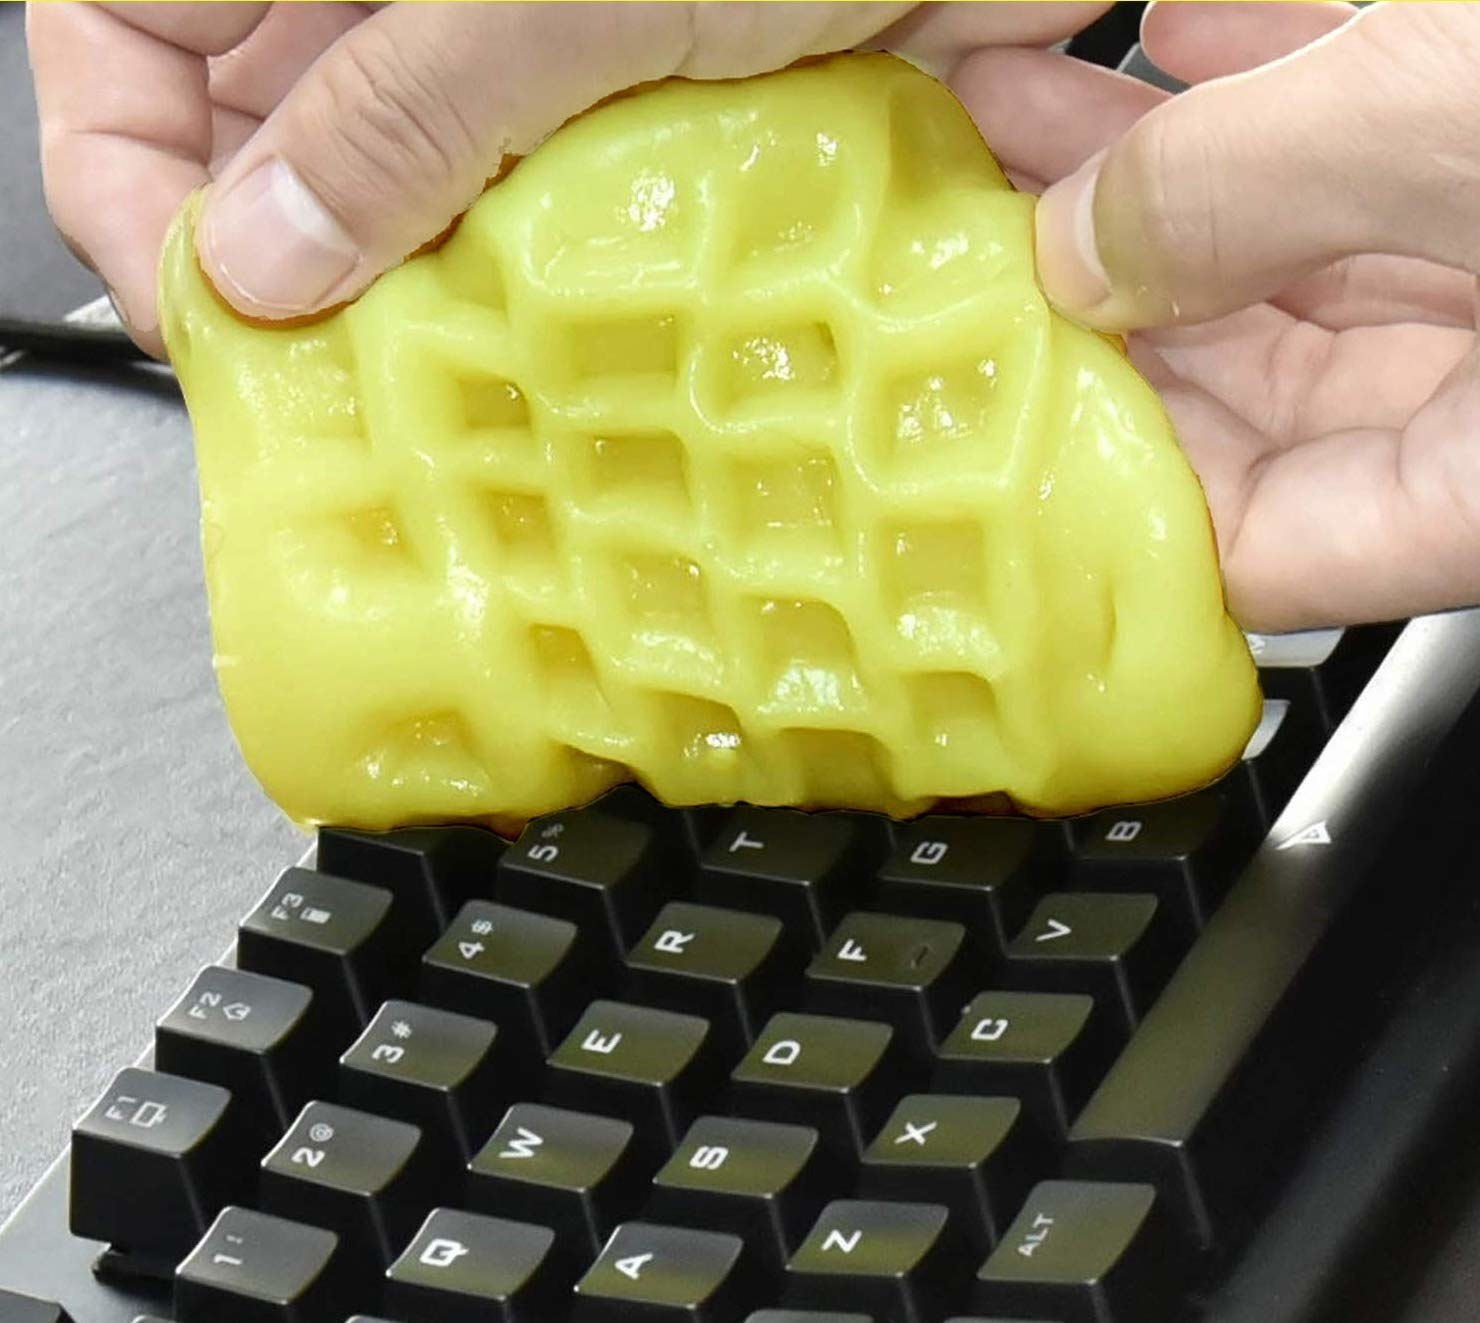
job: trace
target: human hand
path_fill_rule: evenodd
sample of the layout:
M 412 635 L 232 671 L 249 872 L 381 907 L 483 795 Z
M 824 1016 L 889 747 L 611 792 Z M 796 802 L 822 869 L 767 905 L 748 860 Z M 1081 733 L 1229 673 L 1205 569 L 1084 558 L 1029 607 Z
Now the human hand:
M 1476 272 L 1480 270 L 1480 102 L 1480 6 L 1404 4 L 1355 11 L 1347 5 L 1157 4 L 1146 15 L 1143 44 L 1160 67 L 1195 86 L 1177 97 L 1046 52 L 984 51 L 958 71 L 958 89 L 1007 164 L 1052 186 L 1038 209 L 1038 261 L 1045 290 L 1062 309 L 1101 329 L 1129 330 L 1133 358 L 1163 396 L 1210 500 L 1233 612 L 1248 627 L 1278 629 L 1402 616 L 1480 601 L 1480 359 L 1476 353 Z
M 28 35 L 41 115 L 44 177 L 51 212 L 74 250 L 103 277 L 137 341 L 162 355 L 155 308 L 157 259 L 167 226 L 190 191 L 211 184 L 197 233 L 202 266 L 225 298 L 244 314 L 277 319 L 314 312 L 355 296 L 377 275 L 436 237 L 473 201 L 507 156 L 525 154 L 569 117 L 619 90 L 670 75 L 720 79 L 782 67 L 803 56 L 865 45 L 893 48 L 944 74 L 973 48 L 992 43 L 1051 44 L 1084 26 L 1108 6 L 1105 2 L 1020 5 L 768 4 L 216 4 L 34 5 L 28 13 Z

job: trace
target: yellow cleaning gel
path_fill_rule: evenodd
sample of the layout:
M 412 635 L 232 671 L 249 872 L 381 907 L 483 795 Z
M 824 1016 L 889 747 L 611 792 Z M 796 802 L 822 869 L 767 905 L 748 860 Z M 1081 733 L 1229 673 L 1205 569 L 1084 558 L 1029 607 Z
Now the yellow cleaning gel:
M 1158 400 L 1115 345 L 1051 312 L 1034 279 L 1031 198 L 1014 192 L 950 91 L 894 57 L 860 53 L 737 82 L 671 81 L 608 103 L 565 126 L 483 195 L 444 245 L 383 276 L 355 304 L 311 325 L 271 328 L 241 321 L 214 295 L 193 256 L 193 204 L 177 222 L 163 256 L 162 324 L 197 433 L 207 572 L 220 683 L 244 756 L 268 792 L 296 821 L 369 827 L 464 819 L 509 826 L 636 779 L 670 805 L 737 802 L 916 813 L 946 800 L 1056 814 L 1172 795 L 1211 781 L 1237 758 L 1259 715 L 1258 683 L 1242 634 L 1226 613 L 1208 511 Z

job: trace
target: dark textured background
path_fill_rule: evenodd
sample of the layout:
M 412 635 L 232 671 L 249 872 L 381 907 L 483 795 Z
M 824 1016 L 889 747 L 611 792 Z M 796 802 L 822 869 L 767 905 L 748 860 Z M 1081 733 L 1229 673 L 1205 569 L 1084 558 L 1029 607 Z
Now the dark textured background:
M 303 843 L 262 796 L 238 760 L 214 687 L 196 533 L 197 501 L 188 423 L 169 376 L 140 370 L 109 374 L 40 366 L 23 359 L 0 371 L 0 1221 L 65 1144 L 74 1117 L 148 1041 L 150 1027 L 200 965 L 227 947 L 235 921 Z M 22 41 L 22 6 L 0 3 L 0 304 L 53 315 L 97 296 L 98 286 L 55 239 L 41 207 L 34 120 Z

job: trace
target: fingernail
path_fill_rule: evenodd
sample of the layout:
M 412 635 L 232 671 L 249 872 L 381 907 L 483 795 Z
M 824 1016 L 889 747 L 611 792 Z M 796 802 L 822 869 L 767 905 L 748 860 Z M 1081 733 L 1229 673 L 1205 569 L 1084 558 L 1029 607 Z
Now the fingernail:
M 274 156 L 263 162 L 219 196 L 208 199 L 202 224 L 203 252 L 231 301 L 267 313 L 290 314 L 314 311 L 354 270 L 361 258 L 356 244 L 288 162 Z
M 1051 302 L 1069 312 L 1089 312 L 1110 295 L 1110 282 L 1098 251 L 1094 227 L 1094 195 L 1103 154 L 1097 154 L 1071 175 L 1047 189 L 1038 203 L 1036 217 L 1037 264 L 1041 283 Z

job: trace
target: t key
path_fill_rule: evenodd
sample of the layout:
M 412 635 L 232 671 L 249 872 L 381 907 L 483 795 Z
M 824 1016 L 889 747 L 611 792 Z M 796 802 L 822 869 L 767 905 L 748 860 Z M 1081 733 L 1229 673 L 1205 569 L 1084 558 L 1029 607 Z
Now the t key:
M 575 1287 L 577 1300 L 572 1323 L 629 1323 L 637 1318 L 650 1323 L 730 1323 L 754 1300 L 755 1281 L 743 1271 L 744 1242 L 735 1236 L 632 1221 L 618 1228 L 593 1266 Z
M 334 1233 L 239 1207 L 227 1207 L 176 1271 L 174 1314 L 181 1323 L 330 1323 L 348 1311 L 344 1265 Z
M 808 814 L 787 810 L 745 808 L 732 812 L 723 829 L 703 855 L 696 897 L 716 905 L 776 915 L 795 939 L 815 951 L 857 895 L 868 869 L 868 843 L 858 825 L 842 815 Z

